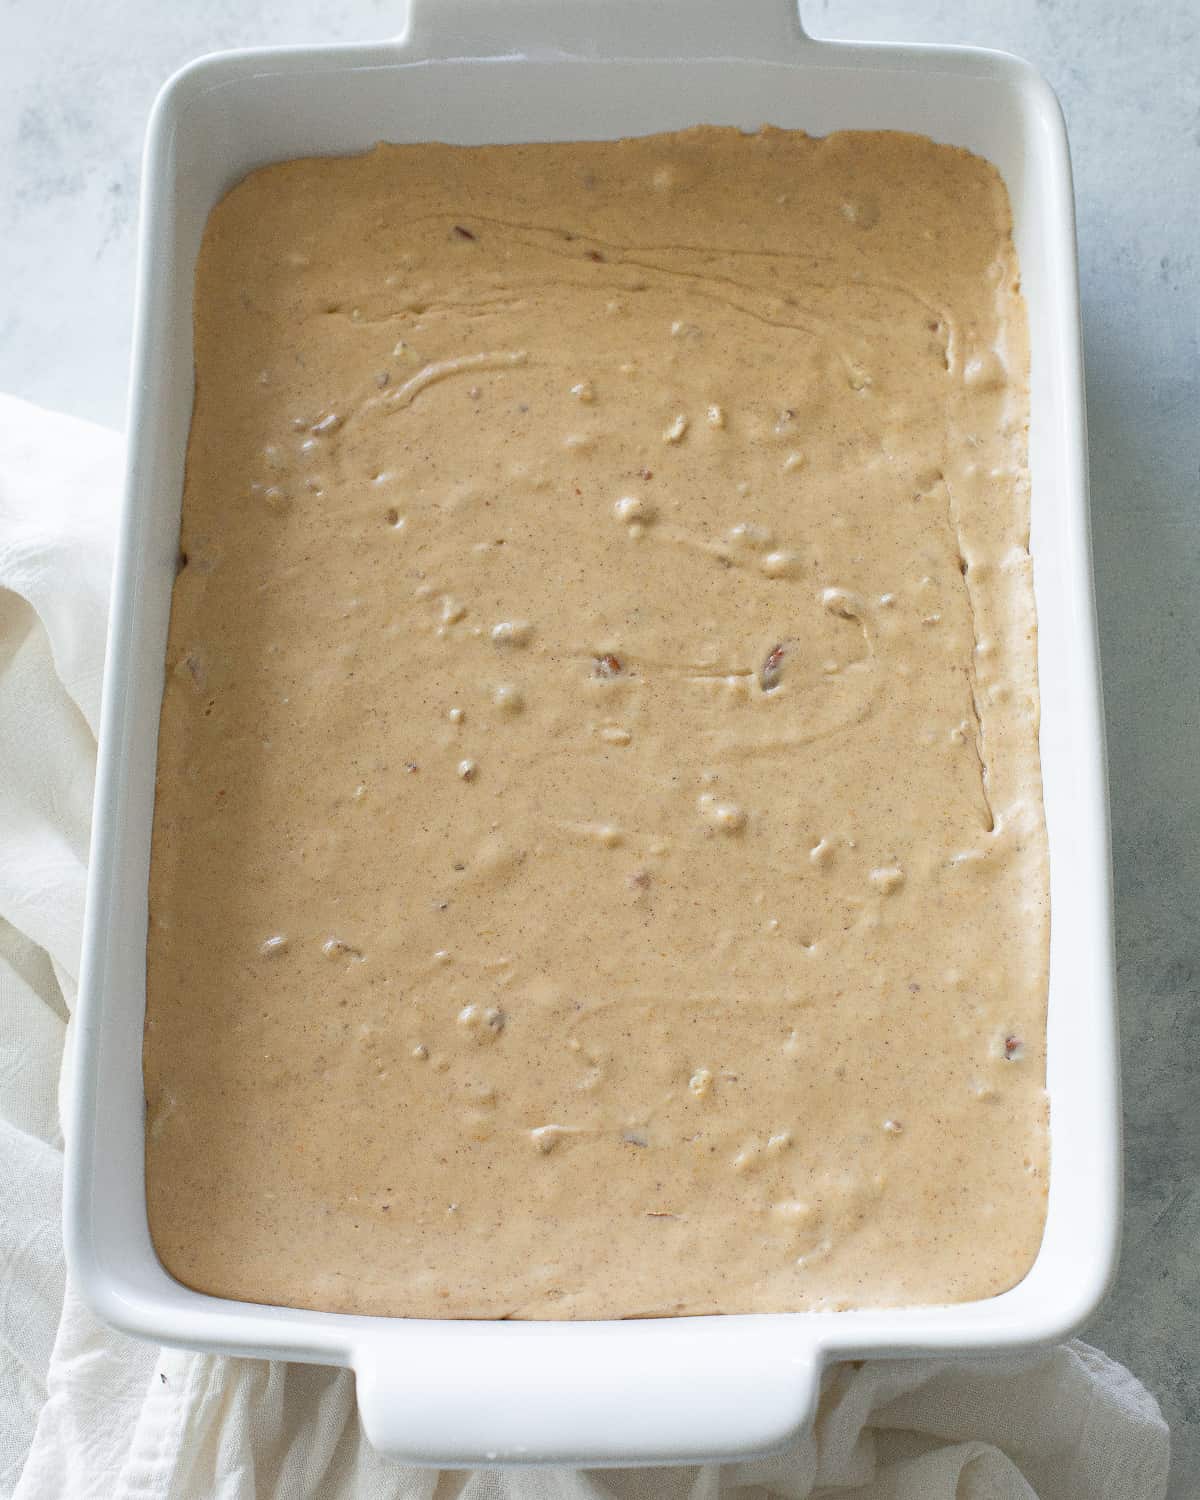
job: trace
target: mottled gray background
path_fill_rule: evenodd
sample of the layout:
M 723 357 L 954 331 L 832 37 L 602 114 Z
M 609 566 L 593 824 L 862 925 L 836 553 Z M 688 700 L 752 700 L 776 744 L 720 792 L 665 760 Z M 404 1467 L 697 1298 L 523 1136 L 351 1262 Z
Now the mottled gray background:
M 805 0 L 805 18 L 815 34 L 868 39 L 967 42 L 1011 50 L 1034 61 L 1059 92 L 1068 118 L 1076 172 L 1087 365 L 1094 533 L 1110 755 L 1127 1133 L 1127 1205 L 1122 1270 L 1112 1297 L 1086 1336 L 1132 1367 L 1159 1396 L 1174 1433 L 1172 1500 L 1200 1497 L 1200 914 L 1196 909 L 1200 855 L 1200 588 L 1200 381 L 1196 372 L 1200 340 L 1200 5 L 1185 0 Z M 254 43 L 375 38 L 396 31 L 400 1 L 322 0 L 164 4 L 157 0 L 6 0 L 0 67 L 0 388 L 118 426 L 124 413 L 140 143 L 146 114 L 156 87 L 176 66 L 202 51 Z

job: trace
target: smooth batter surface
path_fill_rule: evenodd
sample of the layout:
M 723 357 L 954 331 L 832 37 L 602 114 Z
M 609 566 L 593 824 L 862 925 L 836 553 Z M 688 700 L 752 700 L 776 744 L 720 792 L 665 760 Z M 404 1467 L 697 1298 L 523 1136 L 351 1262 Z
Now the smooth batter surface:
M 295 161 L 253 173 L 212 213 L 197 274 L 197 385 L 162 719 L 152 873 L 146 1049 L 148 1203 L 156 1248 L 176 1277 L 208 1292 L 293 1306 L 428 1316 L 598 1317 L 937 1302 L 997 1294 L 1024 1275 L 1042 1236 L 1047 1155 L 1043 1046 L 1048 924 L 1025 460 L 1027 345 L 1004 187 L 986 162 L 917 136 L 702 130 L 632 142 L 494 148 L 382 147 L 361 158 Z

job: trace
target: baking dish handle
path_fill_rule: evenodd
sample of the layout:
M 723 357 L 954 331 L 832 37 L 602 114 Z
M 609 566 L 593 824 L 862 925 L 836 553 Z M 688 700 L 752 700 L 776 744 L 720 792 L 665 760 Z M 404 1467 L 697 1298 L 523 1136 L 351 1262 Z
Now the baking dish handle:
M 807 41 L 796 0 L 640 0 L 408 0 L 407 25 L 401 39 L 403 46 L 426 58 L 574 56 L 612 58 L 651 56 L 660 58 L 733 57 L 782 58 Z
M 778 1450 L 811 1420 L 817 1402 L 820 1354 L 792 1333 L 786 1340 L 764 1338 L 757 1319 L 724 1319 L 718 1345 L 709 1319 L 663 1322 L 596 1324 L 442 1324 L 431 1332 L 418 1323 L 398 1340 L 394 1331 L 356 1347 L 352 1354 L 361 1422 L 371 1444 L 381 1452 L 412 1463 L 450 1468 L 508 1464 L 629 1465 L 737 1459 Z

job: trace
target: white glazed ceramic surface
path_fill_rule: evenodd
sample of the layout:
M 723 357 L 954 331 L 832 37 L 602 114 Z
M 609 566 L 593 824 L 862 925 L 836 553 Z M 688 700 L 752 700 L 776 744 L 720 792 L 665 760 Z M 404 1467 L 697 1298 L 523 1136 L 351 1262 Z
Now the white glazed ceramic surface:
M 805 36 L 787 0 L 413 0 L 405 33 L 382 45 L 231 53 L 200 60 L 170 80 L 155 106 L 146 149 L 127 485 L 108 650 L 89 895 L 69 1097 L 66 1243 L 74 1281 L 100 1317 L 135 1336 L 201 1349 L 353 1366 L 363 1421 L 373 1444 L 410 1460 L 456 1467 L 490 1462 L 649 1463 L 755 1454 L 779 1445 L 812 1416 L 822 1365 L 837 1358 L 993 1350 L 1054 1340 L 1087 1318 L 1102 1297 L 1114 1268 L 1120 1212 L 1119 1123 L 1106 795 L 1090 560 L 1072 194 L 1064 126 L 1052 91 L 1028 66 L 1006 55 L 971 50 L 818 43 Z M 379 140 L 486 142 L 620 137 L 710 122 L 753 128 L 765 122 L 821 134 L 844 127 L 907 129 L 976 151 L 997 165 L 1009 187 L 1031 326 L 1033 530 L 1042 706 L 1041 746 L 1051 855 L 1052 919 L 1049 1032 L 1052 1157 L 1047 1228 L 1038 1261 L 1019 1287 L 982 1303 L 894 1310 L 570 1324 L 437 1322 L 321 1314 L 219 1300 L 184 1289 L 162 1270 L 149 1239 L 144 1198 L 142 1065 L 148 865 L 159 705 L 192 389 L 191 298 L 196 253 L 208 210 L 248 169 L 286 157 L 358 152 Z

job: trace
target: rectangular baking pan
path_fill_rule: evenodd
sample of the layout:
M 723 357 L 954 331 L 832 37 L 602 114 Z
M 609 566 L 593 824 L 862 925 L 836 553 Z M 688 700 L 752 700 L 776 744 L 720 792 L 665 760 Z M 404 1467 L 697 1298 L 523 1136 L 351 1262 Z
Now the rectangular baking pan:
M 200 59 L 168 82 L 153 111 L 146 148 L 127 479 L 108 646 L 85 939 L 67 1102 L 66 1248 L 74 1282 L 99 1316 L 123 1331 L 174 1346 L 352 1366 L 364 1428 L 376 1447 L 413 1461 L 457 1467 L 492 1462 L 653 1463 L 753 1455 L 780 1446 L 813 1416 L 822 1366 L 843 1358 L 982 1352 L 1057 1340 L 1093 1312 L 1114 1272 L 1120 1213 L 1119 1116 L 1107 812 L 1086 492 L 1085 441 L 1071 180 L 1064 126 L 1053 92 L 1029 66 L 1007 55 L 970 49 L 821 43 L 806 36 L 790 0 L 413 0 L 400 36 L 384 44 L 236 52 Z M 1030 323 L 1032 530 L 1042 708 L 1041 751 L 1050 848 L 1052 913 L 1048 1055 L 1052 1158 L 1045 1239 L 1032 1271 L 1008 1293 L 977 1303 L 892 1310 L 555 1324 L 405 1320 L 316 1313 L 216 1299 L 181 1287 L 157 1262 L 147 1228 L 143 1168 L 142 1042 L 148 873 L 158 717 L 192 393 L 191 307 L 196 253 L 211 206 L 250 169 L 282 158 L 359 152 L 379 140 L 472 143 L 624 137 L 700 123 L 792 127 L 820 135 L 843 128 L 902 129 L 968 148 L 995 163 L 1009 187 Z

